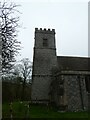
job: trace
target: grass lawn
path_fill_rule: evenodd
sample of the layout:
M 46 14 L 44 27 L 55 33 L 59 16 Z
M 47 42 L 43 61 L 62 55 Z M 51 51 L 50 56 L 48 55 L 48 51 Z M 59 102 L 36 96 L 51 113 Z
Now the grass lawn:
M 31 105 L 29 109 L 28 109 L 26 105 L 28 103 L 26 102 L 21 103 L 19 102 L 13 102 L 12 105 L 13 111 L 12 115 L 13 113 L 13 118 L 23 118 L 27 117 L 32 118 L 88 118 L 89 114 L 88 112 L 60 112 L 53 108 L 50 108 L 44 105 Z M 3 118 L 10 118 L 10 108 L 9 103 L 4 103 L 2 106 L 2 114 Z

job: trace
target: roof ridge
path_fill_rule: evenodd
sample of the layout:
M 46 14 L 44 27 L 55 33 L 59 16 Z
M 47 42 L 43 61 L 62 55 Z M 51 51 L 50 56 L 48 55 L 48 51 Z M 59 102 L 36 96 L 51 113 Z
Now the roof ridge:
M 84 57 L 72 56 L 56 56 L 58 57 L 69 58 L 81 58 L 82 60 L 82 58 L 86 59 L 90 59 L 90 57 Z

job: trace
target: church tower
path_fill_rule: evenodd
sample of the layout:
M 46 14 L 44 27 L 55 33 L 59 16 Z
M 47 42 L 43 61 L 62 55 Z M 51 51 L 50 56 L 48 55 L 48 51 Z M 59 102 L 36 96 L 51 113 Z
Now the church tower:
M 57 58 L 56 53 L 55 36 L 55 29 L 49 30 L 51 29 L 46 30 L 45 27 L 43 31 L 42 28 L 38 29 L 39 28 L 35 28 L 35 39 L 34 50 L 33 63 L 32 80 L 32 89 L 31 94 L 32 92 L 31 96 L 32 100 L 36 100 L 47 101 L 49 99 L 49 95 L 51 80 L 51 71 L 52 67 L 58 66 L 57 65 Z

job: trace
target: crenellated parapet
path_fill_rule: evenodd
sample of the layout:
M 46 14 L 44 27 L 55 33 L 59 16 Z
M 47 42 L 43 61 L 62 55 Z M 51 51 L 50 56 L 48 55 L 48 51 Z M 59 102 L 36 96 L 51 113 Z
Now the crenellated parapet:
M 38 29 L 40 28 L 35 28 L 35 32 L 39 32 L 48 33 L 55 34 L 55 29 L 49 29 L 51 28 L 45 29 L 47 28 L 41 29 L 43 28 Z

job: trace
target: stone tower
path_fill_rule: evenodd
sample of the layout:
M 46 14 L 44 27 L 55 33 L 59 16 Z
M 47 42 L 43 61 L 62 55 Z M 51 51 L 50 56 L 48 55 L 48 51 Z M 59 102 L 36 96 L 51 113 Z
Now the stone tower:
M 57 65 L 57 58 L 56 53 L 55 36 L 55 29 L 49 30 L 51 29 L 45 30 L 47 29 L 42 30 L 42 28 L 38 29 L 39 28 L 35 28 L 35 42 L 34 49 L 33 64 L 32 81 L 32 92 L 31 96 L 32 100 L 36 100 L 47 101 L 49 98 L 49 92 L 51 80 L 51 71 L 52 67 L 58 66 Z

